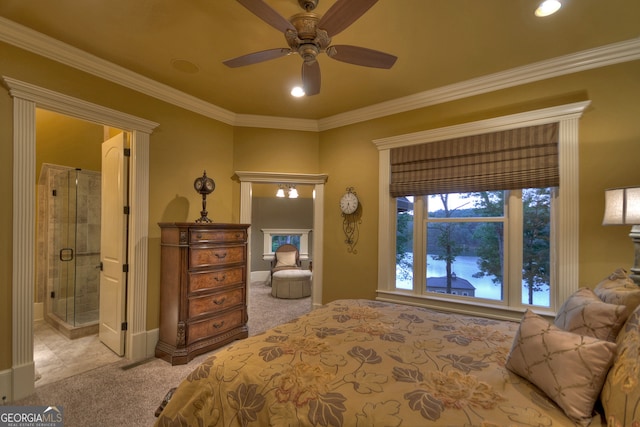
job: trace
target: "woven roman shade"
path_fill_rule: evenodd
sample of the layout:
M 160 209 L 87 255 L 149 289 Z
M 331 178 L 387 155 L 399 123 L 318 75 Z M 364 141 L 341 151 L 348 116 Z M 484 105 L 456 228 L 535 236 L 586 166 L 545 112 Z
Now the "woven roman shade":
M 396 148 L 390 150 L 391 173 L 390 186 L 390 195 L 396 197 L 412 195 L 416 196 L 432 194 L 550 187 L 559 186 L 558 148 L 558 123 L 547 124 L 463 137 Z

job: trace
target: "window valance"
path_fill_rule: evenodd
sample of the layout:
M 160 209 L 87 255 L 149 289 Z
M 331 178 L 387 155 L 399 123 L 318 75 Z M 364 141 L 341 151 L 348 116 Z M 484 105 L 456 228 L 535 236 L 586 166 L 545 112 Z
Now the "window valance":
M 559 125 L 558 122 L 475 135 L 390 149 L 391 176 L 390 181 L 390 195 L 394 197 L 446 193 L 516 189 L 559 186 L 558 149 Z

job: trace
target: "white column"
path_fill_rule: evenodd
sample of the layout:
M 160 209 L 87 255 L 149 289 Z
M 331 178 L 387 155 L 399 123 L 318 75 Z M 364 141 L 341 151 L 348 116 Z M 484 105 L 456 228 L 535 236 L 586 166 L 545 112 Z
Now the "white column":
M 35 206 L 36 185 L 35 158 L 36 139 L 35 130 L 35 102 L 15 97 L 13 103 L 13 127 L 14 131 L 13 146 L 13 265 L 12 288 L 12 358 L 13 380 L 11 401 L 30 395 L 34 390 L 33 327 L 34 278 Z
M 559 143 L 560 179 L 559 200 L 560 204 L 558 228 L 560 235 L 558 241 L 558 270 L 557 285 L 558 293 L 555 308 L 559 309 L 559 305 L 578 289 L 579 273 L 579 140 L 578 136 L 580 115 L 576 114 L 559 120 Z
M 133 130 L 131 142 L 129 196 L 129 204 L 131 208 L 129 218 L 129 243 L 128 307 L 127 319 L 128 327 L 127 337 L 125 350 L 127 358 L 137 360 L 152 356 L 155 343 L 147 343 L 146 319 L 147 307 L 148 257 L 148 247 L 149 175 L 149 145 L 150 137 L 149 133 Z

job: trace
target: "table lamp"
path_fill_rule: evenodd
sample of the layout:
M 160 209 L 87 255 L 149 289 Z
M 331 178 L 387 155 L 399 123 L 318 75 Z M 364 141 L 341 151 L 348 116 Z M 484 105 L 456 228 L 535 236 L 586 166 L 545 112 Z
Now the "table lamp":
M 630 276 L 636 284 L 640 285 L 640 187 L 625 187 L 621 188 L 605 189 L 605 209 L 603 221 L 603 225 L 631 225 L 632 227 L 629 236 L 633 241 L 635 250 L 634 265 L 630 270 L 631 272 Z

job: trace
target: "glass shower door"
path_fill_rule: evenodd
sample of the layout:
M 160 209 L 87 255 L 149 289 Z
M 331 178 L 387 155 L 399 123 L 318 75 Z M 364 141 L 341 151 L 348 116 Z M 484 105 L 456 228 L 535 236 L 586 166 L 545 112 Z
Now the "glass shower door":
M 52 312 L 62 320 L 73 325 L 74 313 L 75 257 L 75 229 L 76 215 L 75 202 L 76 184 L 75 171 L 60 172 L 54 177 L 53 196 L 54 215 L 52 227 L 55 251 L 52 255 L 53 276 Z

